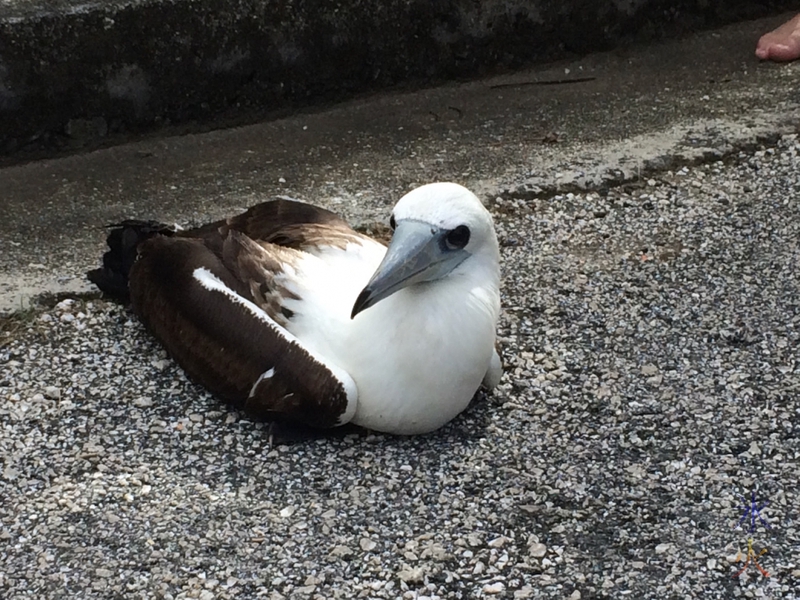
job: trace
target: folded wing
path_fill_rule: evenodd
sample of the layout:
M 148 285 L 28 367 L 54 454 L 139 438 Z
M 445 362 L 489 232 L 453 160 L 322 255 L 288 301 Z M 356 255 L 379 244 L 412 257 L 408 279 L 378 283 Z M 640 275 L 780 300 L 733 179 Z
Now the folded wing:
M 262 294 L 280 294 L 271 281 L 282 263 L 260 244 L 261 252 L 253 252 L 254 241 L 238 231 L 219 231 L 216 238 L 209 232 L 205 239 L 186 237 L 152 237 L 139 245 L 139 257 L 130 272 L 129 286 L 133 308 L 142 320 L 189 375 L 228 402 L 257 417 L 294 421 L 318 427 L 331 427 L 349 421 L 355 410 L 357 395 L 355 384 L 348 374 L 325 358 L 309 350 L 280 324 L 281 302 L 273 302 L 273 316 L 255 302 L 254 290 Z

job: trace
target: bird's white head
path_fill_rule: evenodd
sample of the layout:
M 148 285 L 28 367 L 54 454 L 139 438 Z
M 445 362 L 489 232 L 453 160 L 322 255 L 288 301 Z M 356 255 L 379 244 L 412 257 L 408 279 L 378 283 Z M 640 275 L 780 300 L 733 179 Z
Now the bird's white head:
M 394 234 L 384 259 L 375 274 L 359 296 L 353 308 L 352 317 L 383 299 L 406 287 L 461 275 L 470 275 L 488 279 L 487 284 L 497 286 L 499 279 L 499 248 L 491 215 L 472 192 L 460 185 L 453 183 L 440 182 L 421 186 L 403 196 L 394 208 L 390 222 Z

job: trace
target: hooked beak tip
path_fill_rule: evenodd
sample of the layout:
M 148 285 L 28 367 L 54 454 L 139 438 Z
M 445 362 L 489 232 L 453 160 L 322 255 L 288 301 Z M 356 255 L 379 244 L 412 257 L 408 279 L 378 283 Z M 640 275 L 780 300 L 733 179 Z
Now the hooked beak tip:
M 361 291 L 354 304 L 351 314 L 351 321 L 357 315 L 371 305 L 370 301 L 371 297 L 371 291 L 368 287 Z

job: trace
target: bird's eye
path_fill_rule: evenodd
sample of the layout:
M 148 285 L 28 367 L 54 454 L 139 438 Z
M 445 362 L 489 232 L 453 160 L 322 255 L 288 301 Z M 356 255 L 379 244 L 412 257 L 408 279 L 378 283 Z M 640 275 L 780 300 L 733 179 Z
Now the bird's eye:
M 461 225 L 449 231 L 446 236 L 446 241 L 448 248 L 452 250 L 464 248 L 468 243 L 470 238 L 470 230 L 466 225 Z
M 390 218 L 389 224 L 391 229 L 394 231 L 396 228 L 396 223 L 395 216 L 392 214 Z

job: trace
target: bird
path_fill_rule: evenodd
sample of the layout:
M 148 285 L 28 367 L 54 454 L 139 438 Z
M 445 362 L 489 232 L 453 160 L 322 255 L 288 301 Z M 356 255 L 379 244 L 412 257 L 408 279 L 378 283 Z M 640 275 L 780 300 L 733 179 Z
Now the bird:
M 110 226 L 103 266 L 86 274 L 104 292 L 129 301 L 134 312 L 187 374 L 230 405 L 261 419 L 327 430 L 349 423 L 374 431 L 402 435 L 425 434 L 440 428 L 466 409 L 481 385 L 492 390 L 502 377 L 502 362 L 495 346 L 500 307 L 500 253 L 492 217 L 475 194 L 457 183 L 437 182 L 414 188 L 395 204 L 389 220 L 392 236 L 388 246 L 351 228 L 344 219 L 323 208 L 286 198 L 263 202 L 236 216 L 184 231 L 155 221 L 128 220 Z

